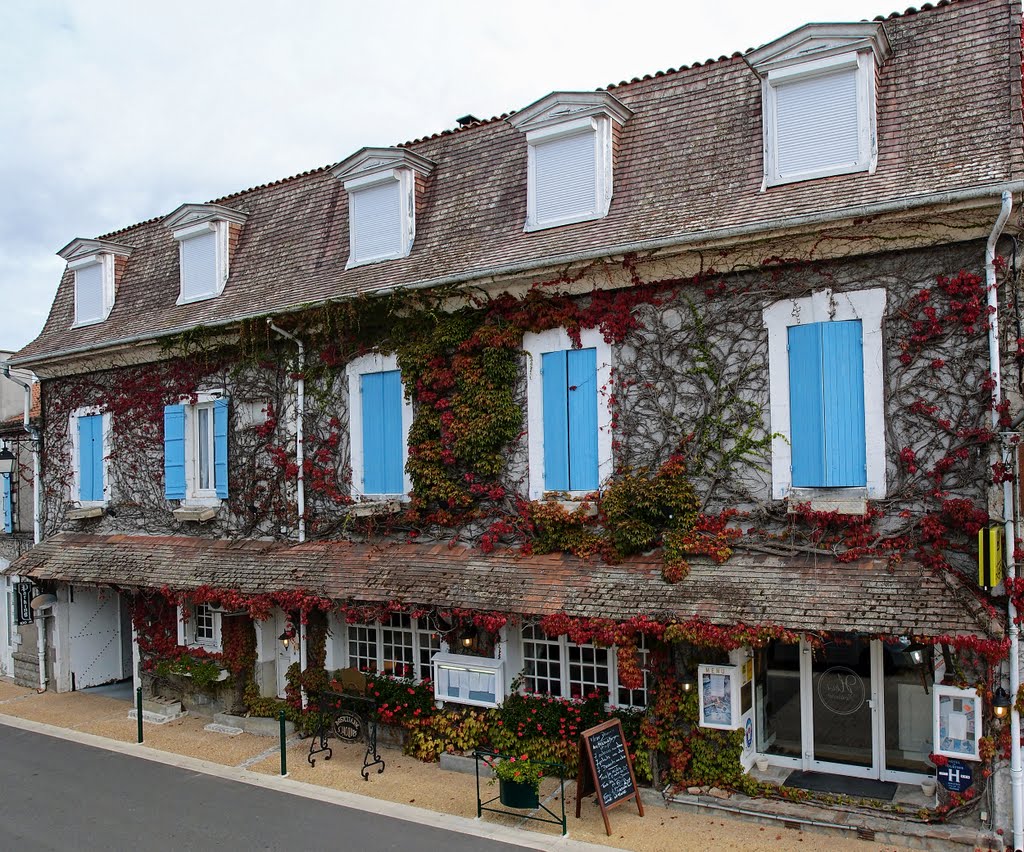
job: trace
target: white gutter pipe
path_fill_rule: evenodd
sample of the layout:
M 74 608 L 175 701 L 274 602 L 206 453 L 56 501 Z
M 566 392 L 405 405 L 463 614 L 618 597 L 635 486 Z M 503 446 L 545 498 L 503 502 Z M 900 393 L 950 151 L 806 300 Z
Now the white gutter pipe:
M 304 409 L 304 344 L 297 337 L 275 325 L 271 319 L 267 319 L 267 324 L 269 328 L 279 335 L 297 344 L 297 373 L 299 377 L 296 381 L 296 406 L 295 425 L 296 439 L 297 487 L 298 537 L 299 543 L 305 542 L 305 509 L 304 486 L 304 439 L 303 435 Z M 303 642 L 300 647 L 305 654 L 305 646 Z
M 1021 734 L 1021 718 L 1016 706 L 1016 699 L 1020 683 L 1019 658 L 1019 629 L 1016 622 L 1017 612 L 1011 595 L 1008 602 L 1009 656 L 1011 746 L 1011 795 L 1014 851 L 1024 850 L 1024 771 L 1022 767 Z M 989 312 L 989 351 L 993 388 L 992 428 L 995 433 L 1000 433 L 1000 413 L 997 407 L 1003 402 L 999 341 L 998 310 L 998 290 L 995 269 L 995 255 L 996 245 L 1012 209 L 1012 195 L 1010 191 L 1003 191 L 1001 209 L 987 242 L 985 256 L 985 270 L 987 297 Z M 1005 572 L 1008 580 L 1016 577 L 1013 482 L 1003 481 L 1003 501 Z M 1006 463 L 1014 459 L 1013 448 L 1007 442 L 1008 434 L 1002 434 L 1002 460 Z

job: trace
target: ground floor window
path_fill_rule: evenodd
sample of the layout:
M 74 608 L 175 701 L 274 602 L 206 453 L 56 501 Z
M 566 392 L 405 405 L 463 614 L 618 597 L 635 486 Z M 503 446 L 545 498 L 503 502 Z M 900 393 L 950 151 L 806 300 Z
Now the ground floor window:
M 441 650 L 441 642 L 439 634 L 431 628 L 428 619 L 395 613 L 387 621 L 366 625 L 348 624 L 348 659 L 350 667 L 367 672 L 379 672 L 399 677 L 408 677 L 420 680 L 431 679 L 433 654 Z
M 599 647 L 591 643 L 575 644 L 564 635 L 554 638 L 546 636 L 538 625 L 525 625 L 522 630 L 524 674 L 524 685 L 528 691 L 563 698 L 582 699 L 595 692 L 608 696 L 609 702 L 634 707 L 645 707 L 647 702 L 648 675 L 644 670 L 644 685 L 640 688 L 631 690 L 619 686 L 615 664 L 615 649 Z M 642 668 L 647 666 L 648 648 L 642 638 L 638 648 Z

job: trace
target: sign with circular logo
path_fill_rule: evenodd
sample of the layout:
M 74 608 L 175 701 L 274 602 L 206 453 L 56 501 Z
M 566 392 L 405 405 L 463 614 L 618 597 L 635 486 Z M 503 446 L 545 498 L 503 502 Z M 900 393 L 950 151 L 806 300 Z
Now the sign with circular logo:
M 937 774 L 939 782 L 950 792 L 962 793 L 971 787 L 973 783 L 973 771 L 970 763 L 957 759 L 948 759 L 945 765 L 938 768 Z
M 752 720 L 748 717 L 745 724 L 745 746 L 748 750 L 752 746 L 753 740 L 753 727 Z
M 819 676 L 817 686 L 818 697 L 825 708 L 838 715 L 851 715 L 863 706 L 866 698 L 866 690 L 864 679 L 853 670 L 845 666 L 835 666 L 828 669 Z

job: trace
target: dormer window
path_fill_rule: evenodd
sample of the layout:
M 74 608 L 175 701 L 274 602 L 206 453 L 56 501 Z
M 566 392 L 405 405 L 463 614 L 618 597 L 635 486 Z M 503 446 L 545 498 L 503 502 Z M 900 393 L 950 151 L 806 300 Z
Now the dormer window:
M 126 246 L 102 240 L 76 239 L 59 251 L 58 255 L 68 261 L 68 267 L 74 275 L 74 316 L 73 327 L 87 326 L 105 321 L 113 308 L 119 274 L 132 250 Z
M 348 198 L 349 218 L 349 258 L 346 268 L 409 256 L 412 249 L 415 233 L 417 188 L 433 170 L 434 163 L 405 149 L 385 148 L 365 148 L 340 163 L 333 170 L 334 176 L 343 181 Z
M 608 214 L 613 190 L 613 143 L 619 127 L 632 115 L 631 111 L 608 93 L 554 93 L 510 117 L 509 123 L 527 135 L 527 213 L 525 230 L 530 231 L 601 218 Z
M 211 204 L 186 204 L 164 219 L 163 225 L 170 229 L 179 246 L 180 289 L 176 304 L 184 304 L 214 298 L 222 293 L 229 274 L 230 247 L 236 240 L 247 214 L 223 206 Z
M 747 55 L 746 60 L 762 81 L 764 156 L 764 187 L 836 175 L 860 172 L 874 173 L 877 162 L 875 83 L 877 71 L 891 50 L 881 23 L 810 24 Z

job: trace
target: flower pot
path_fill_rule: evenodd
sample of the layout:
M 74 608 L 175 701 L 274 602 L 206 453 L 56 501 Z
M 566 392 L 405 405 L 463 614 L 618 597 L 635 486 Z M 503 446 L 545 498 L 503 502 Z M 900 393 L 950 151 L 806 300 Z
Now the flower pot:
M 755 764 L 757 768 L 760 772 L 764 772 L 768 770 L 769 764 L 768 758 L 760 757 L 755 760 Z
M 530 784 L 499 779 L 499 795 L 501 803 L 507 807 L 523 809 L 535 809 L 539 807 L 539 798 L 538 791 Z
M 928 797 L 934 796 L 936 791 L 936 781 L 930 778 L 922 781 L 920 786 L 923 794 Z

